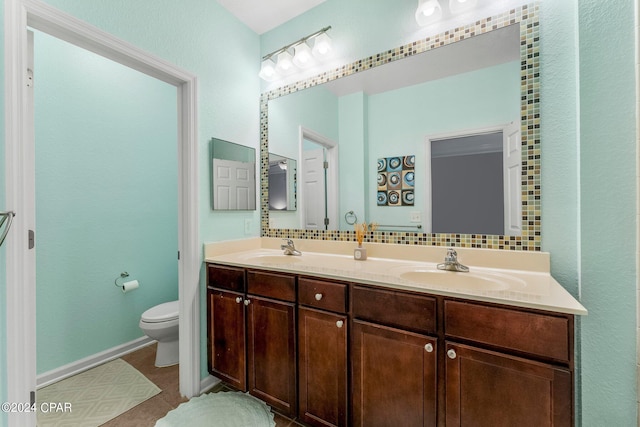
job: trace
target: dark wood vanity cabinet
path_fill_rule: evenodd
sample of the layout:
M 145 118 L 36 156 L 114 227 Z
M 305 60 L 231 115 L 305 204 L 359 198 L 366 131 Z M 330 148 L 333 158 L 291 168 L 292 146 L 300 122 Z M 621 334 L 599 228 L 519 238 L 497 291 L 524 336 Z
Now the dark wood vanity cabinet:
M 237 389 L 250 392 L 283 414 L 312 426 L 487 426 L 569 427 L 574 425 L 574 376 L 573 315 L 355 284 L 295 275 L 213 265 L 208 265 L 208 339 L 209 371 Z
M 244 269 L 208 266 L 207 312 L 208 336 L 207 348 L 208 352 L 208 371 L 239 390 L 246 391 L 246 366 L 245 333 L 246 329 L 244 295 Z
M 541 312 L 459 301 L 444 300 L 444 322 L 446 337 L 445 377 L 446 387 L 446 426 L 479 426 L 568 427 L 574 425 L 573 384 L 573 316 Z
M 295 417 L 297 408 L 295 313 L 295 276 L 249 271 L 244 269 L 210 264 L 207 268 L 207 299 L 209 372 L 240 391 L 248 391 L 285 415 Z
M 285 415 L 294 418 L 297 412 L 296 337 L 295 333 L 296 315 L 295 311 L 296 289 L 296 277 L 290 275 L 247 270 L 247 351 L 249 392 Z
M 395 291 L 369 288 L 355 285 L 352 290 L 353 337 L 352 342 L 352 367 L 353 387 L 352 391 L 353 425 L 361 427 L 390 426 L 435 426 L 437 422 L 438 381 L 437 368 L 438 347 L 436 333 L 436 302 L 435 298 Z
M 348 380 L 347 376 L 348 370 L 348 319 L 346 314 L 347 288 L 345 284 L 299 277 L 298 300 L 298 344 L 299 406 L 299 419 L 312 426 L 325 426 L 344 427 L 348 425 Z

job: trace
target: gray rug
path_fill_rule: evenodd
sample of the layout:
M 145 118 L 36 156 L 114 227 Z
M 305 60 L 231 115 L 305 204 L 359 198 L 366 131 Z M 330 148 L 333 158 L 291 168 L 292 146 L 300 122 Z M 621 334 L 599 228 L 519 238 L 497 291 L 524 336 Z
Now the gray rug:
M 163 418 L 156 422 L 155 427 L 181 427 L 185 426 L 192 427 L 275 427 L 274 415 L 265 403 L 248 394 L 237 392 L 219 392 L 202 395 L 180 405 L 175 409 L 171 411 Z
M 65 410 L 45 412 L 38 410 L 37 415 L 37 427 L 73 426 L 84 427 L 97 427 L 125 412 L 161 392 L 159 388 L 146 378 L 143 374 L 121 359 L 116 359 L 38 390 L 36 396 L 38 409 L 44 403 L 59 403 L 63 405 L 58 408 L 64 409 L 67 404 L 70 411 Z

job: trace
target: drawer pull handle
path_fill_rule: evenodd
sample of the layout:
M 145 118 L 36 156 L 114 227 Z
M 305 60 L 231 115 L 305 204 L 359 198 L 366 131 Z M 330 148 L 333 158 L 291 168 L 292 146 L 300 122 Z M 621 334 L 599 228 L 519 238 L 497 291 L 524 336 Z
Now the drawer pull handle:
M 457 356 L 457 355 L 454 349 L 449 349 L 447 352 L 447 356 L 451 359 L 455 359 Z
M 425 346 L 425 350 L 430 353 L 433 352 L 434 349 L 432 344 L 431 343 L 427 343 Z
M 246 305 L 247 307 L 250 303 L 250 300 L 248 299 L 244 300 L 245 307 Z
M 315 298 L 318 302 L 319 301 L 323 298 L 323 294 L 319 293 L 315 294 Z
M 237 304 L 238 302 L 238 304 L 242 302 L 243 298 L 241 297 L 236 297 L 236 299 L 235 300 Z
M 341 320 L 339 320 L 336 322 L 336 326 L 339 328 L 342 328 L 344 324 L 345 323 Z

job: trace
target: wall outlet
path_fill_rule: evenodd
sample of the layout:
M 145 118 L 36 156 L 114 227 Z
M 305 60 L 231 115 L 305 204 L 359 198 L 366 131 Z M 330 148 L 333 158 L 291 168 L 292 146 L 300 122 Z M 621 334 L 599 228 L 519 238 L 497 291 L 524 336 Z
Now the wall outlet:
M 417 211 L 413 211 L 415 212 L 410 212 L 410 222 L 413 223 L 420 223 L 421 221 L 421 212 Z
M 252 224 L 252 220 L 250 219 L 245 219 L 244 224 L 244 231 L 245 235 L 251 234 Z

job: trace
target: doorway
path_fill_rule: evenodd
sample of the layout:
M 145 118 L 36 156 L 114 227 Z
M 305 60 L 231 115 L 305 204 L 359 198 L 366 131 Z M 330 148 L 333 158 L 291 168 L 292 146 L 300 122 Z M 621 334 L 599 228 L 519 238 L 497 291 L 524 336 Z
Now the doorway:
M 36 317 L 38 386 L 42 374 L 47 373 L 55 380 L 86 367 L 78 365 L 78 361 L 114 348 L 137 346 L 142 333 L 137 325 L 142 312 L 153 306 L 178 299 L 177 232 L 178 228 L 177 123 L 176 87 L 41 32 L 34 30 L 33 54 L 34 58 L 33 77 L 30 93 L 34 100 L 34 137 L 37 243 L 34 249 L 36 253 Z M 128 272 L 130 280 L 138 280 L 141 288 L 125 295 L 113 282 L 124 272 Z M 70 364 L 75 366 L 63 370 L 59 368 Z
M 28 60 L 27 26 L 31 27 L 171 84 L 177 88 L 178 122 L 178 267 L 180 326 L 180 392 L 188 398 L 200 392 L 199 274 L 201 261 L 198 227 L 198 192 L 197 113 L 196 109 L 197 93 L 196 77 L 188 72 L 150 55 L 131 45 L 43 3 L 24 0 L 5 0 L 5 146 L 6 154 L 5 174 L 7 182 L 6 205 L 17 214 L 14 223 L 14 231 L 17 236 L 28 236 L 31 230 L 36 230 L 35 217 L 35 165 L 32 133 L 34 128 L 29 122 L 27 111 Z M 36 384 L 35 335 L 35 253 L 29 239 L 16 239 L 7 240 L 7 290 L 6 294 L 7 322 L 7 367 L 7 397 L 9 401 L 27 402 L 32 399 Z M 8 414 L 10 426 L 35 425 L 35 414 Z
M 299 130 L 300 188 L 300 223 L 303 229 L 318 230 L 337 230 L 339 226 L 338 217 L 338 172 L 339 168 L 338 151 L 338 144 L 325 136 L 301 126 Z

